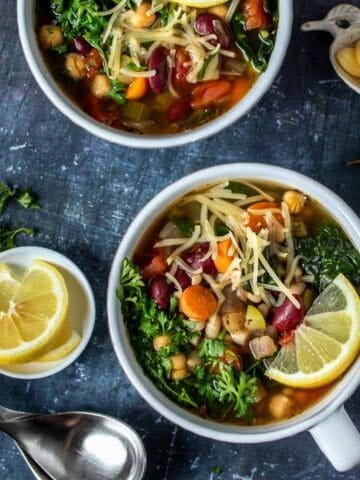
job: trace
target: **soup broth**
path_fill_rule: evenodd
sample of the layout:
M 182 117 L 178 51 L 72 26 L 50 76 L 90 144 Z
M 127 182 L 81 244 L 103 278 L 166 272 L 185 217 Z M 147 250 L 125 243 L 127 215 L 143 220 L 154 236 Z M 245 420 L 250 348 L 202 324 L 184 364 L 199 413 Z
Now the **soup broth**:
M 138 245 L 133 259 L 124 261 L 119 293 L 124 317 L 135 352 L 145 372 L 163 392 L 181 405 L 206 418 L 244 425 L 260 425 L 289 418 L 302 412 L 322 399 L 354 359 L 354 354 L 332 378 L 322 375 L 322 368 L 332 355 L 330 340 L 335 334 L 327 324 L 314 324 L 313 319 L 319 304 L 317 298 L 321 294 L 321 306 L 332 315 L 332 290 L 342 272 L 359 292 L 360 282 L 357 268 L 360 257 L 335 220 L 320 204 L 302 193 L 274 183 L 234 180 L 206 186 L 185 196 L 176 202 L 149 227 Z M 311 336 L 306 337 L 313 328 L 328 335 L 319 346 Z M 292 350 L 296 353 L 297 363 L 293 361 Z M 353 263 L 343 262 L 344 257 L 350 258 Z M 317 354 L 321 363 L 314 362 Z M 359 349 L 359 341 L 356 345 L 356 355 Z
M 61 87 L 82 109 L 99 122 L 132 132 L 154 134 L 175 133 L 195 128 L 217 117 L 231 108 L 245 96 L 259 77 L 266 69 L 275 42 L 278 19 L 278 1 L 242 0 L 237 8 L 235 0 L 215 7 L 201 9 L 170 2 L 159 9 L 153 2 L 122 2 L 93 0 L 83 3 L 72 0 L 62 0 L 57 2 L 43 1 L 37 3 L 37 32 L 40 45 L 49 68 Z

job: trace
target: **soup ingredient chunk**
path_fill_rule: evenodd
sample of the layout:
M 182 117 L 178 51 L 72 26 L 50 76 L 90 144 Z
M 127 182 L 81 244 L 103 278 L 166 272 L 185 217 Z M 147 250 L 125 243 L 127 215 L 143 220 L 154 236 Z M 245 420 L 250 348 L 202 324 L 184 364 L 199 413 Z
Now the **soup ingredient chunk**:
M 215 312 L 217 306 L 217 302 L 214 296 L 210 291 L 210 290 L 200 285 L 194 285 L 187 288 L 183 293 L 180 298 L 180 304 L 179 302 L 180 309 L 186 316 L 192 319 L 203 321 L 208 320 L 211 315 Z
M 292 342 L 282 347 L 266 373 L 268 377 L 286 385 L 302 388 L 311 388 L 326 385 L 341 375 L 351 364 L 360 351 L 360 298 L 353 286 L 341 273 L 320 295 L 314 302 L 303 322 L 295 331 Z
M 3 263 L 0 267 L 0 365 L 12 364 L 32 360 L 66 328 L 68 307 L 68 292 L 62 275 L 56 268 L 40 260 L 33 262 L 25 273 L 22 279 L 17 279 L 9 268 Z
M 60 27 L 55 25 L 43 25 L 40 30 L 39 37 L 40 42 L 42 46 L 45 50 L 58 47 L 63 43 L 64 37 L 62 31 Z

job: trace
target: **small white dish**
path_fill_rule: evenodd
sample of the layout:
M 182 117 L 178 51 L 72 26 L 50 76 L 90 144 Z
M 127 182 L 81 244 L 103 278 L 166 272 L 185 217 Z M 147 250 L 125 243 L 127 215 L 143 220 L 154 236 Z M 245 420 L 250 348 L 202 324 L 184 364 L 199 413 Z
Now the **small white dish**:
M 360 38 L 360 8 L 350 4 L 341 4 L 329 11 L 328 15 L 323 20 L 317 21 L 309 21 L 302 25 L 302 30 L 306 32 L 315 30 L 326 31 L 332 34 L 335 39 L 330 48 L 329 56 L 334 69 L 339 77 L 351 88 L 360 95 L 360 78 L 353 77 L 343 69 L 337 60 L 337 53 L 344 47 L 353 46 Z
M 45 261 L 55 266 L 62 274 L 65 280 L 69 295 L 69 321 L 71 326 L 81 337 L 81 341 L 74 351 L 63 359 L 55 362 L 40 363 L 32 362 L 27 364 L 9 365 L 0 367 L 0 374 L 19 379 L 23 379 L 27 380 L 43 378 L 57 373 L 66 368 L 78 358 L 86 347 L 91 337 L 94 328 L 96 313 L 94 294 L 88 281 L 82 272 L 73 262 L 63 255 L 52 250 L 40 247 L 28 246 L 30 247 L 19 247 L 0 253 L 0 263 L 5 263 L 17 270 L 24 271 L 33 261 L 37 259 Z

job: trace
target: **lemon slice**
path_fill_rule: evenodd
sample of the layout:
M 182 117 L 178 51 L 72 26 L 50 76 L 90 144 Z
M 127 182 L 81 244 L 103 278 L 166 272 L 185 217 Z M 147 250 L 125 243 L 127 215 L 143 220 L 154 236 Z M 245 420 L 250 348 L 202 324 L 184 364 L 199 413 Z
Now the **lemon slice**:
M 179 4 L 183 6 L 197 8 L 202 9 L 206 8 L 215 7 L 226 3 L 230 0 L 174 0 L 174 2 Z
M 67 319 L 68 303 L 68 294 L 64 280 L 60 272 L 54 267 L 42 261 L 34 261 L 24 275 L 23 279 L 19 281 L 7 266 L 0 264 L 0 364 L 6 365 L 15 363 L 26 362 L 32 359 L 63 329 Z
M 322 386 L 335 380 L 349 367 L 359 353 L 360 347 L 360 298 L 354 288 L 344 275 L 340 274 L 322 293 L 316 300 L 302 323 L 295 332 L 293 344 L 283 346 L 266 372 L 267 376 L 280 383 L 290 386 L 302 388 L 310 388 Z
M 66 341 L 58 346 L 51 349 L 34 360 L 34 361 L 39 362 L 51 362 L 58 361 L 64 358 L 68 355 L 79 345 L 81 341 L 81 337 L 73 330 L 70 335 Z

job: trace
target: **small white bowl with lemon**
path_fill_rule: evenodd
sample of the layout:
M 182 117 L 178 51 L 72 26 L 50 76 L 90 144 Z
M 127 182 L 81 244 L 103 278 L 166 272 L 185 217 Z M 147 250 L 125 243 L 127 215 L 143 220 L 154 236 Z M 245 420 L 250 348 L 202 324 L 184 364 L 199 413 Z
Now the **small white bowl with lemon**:
M 0 253 L 0 326 L 2 333 L 0 340 L 0 373 L 17 379 L 36 379 L 46 377 L 59 372 L 75 361 L 83 351 L 89 342 L 95 324 L 95 302 L 92 290 L 85 276 L 75 264 L 64 256 L 54 251 L 39 247 L 20 247 Z

